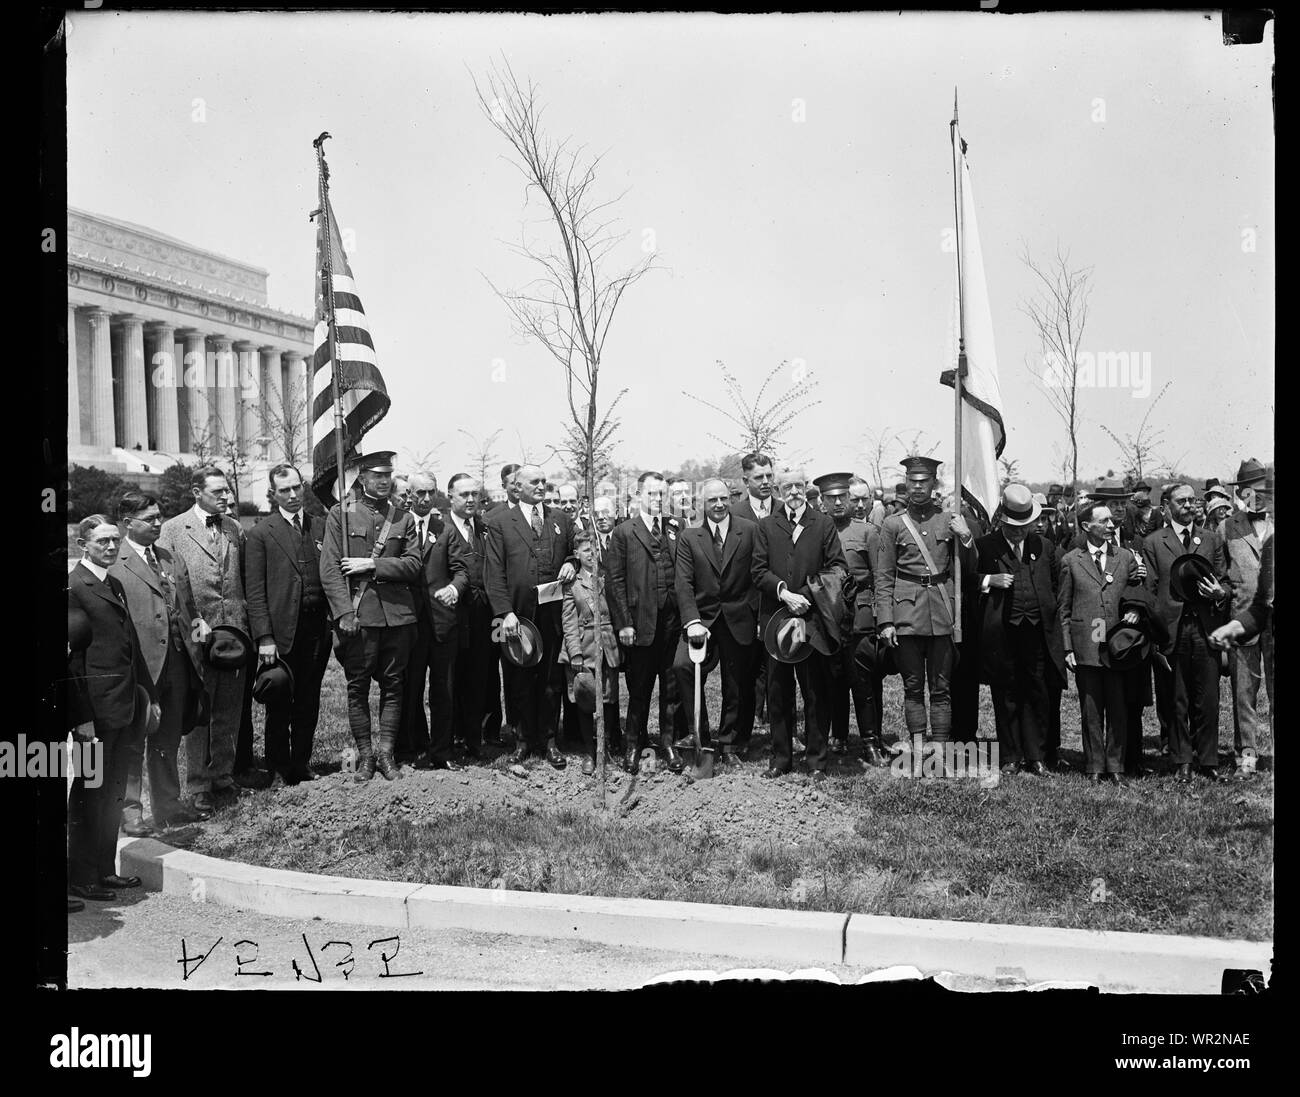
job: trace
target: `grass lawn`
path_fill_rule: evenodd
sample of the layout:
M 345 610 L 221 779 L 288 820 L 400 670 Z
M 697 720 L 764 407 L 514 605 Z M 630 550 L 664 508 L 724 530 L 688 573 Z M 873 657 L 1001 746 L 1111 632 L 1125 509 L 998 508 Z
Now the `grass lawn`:
M 1272 938 L 1272 737 L 1264 733 L 1265 770 L 1251 781 L 1184 787 L 1163 776 L 1121 787 L 1088 785 L 1080 775 L 1008 778 L 992 789 L 974 780 L 912 780 L 846 763 L 815 791 L 807 776 L 761 781 L 765 760 L 751 761 L 697 787 L 665 773 L 639 778 L 639 807 L 625 815 L 596 808 L 592 780 L 578 776 L 576 753 L 563 774 L 530 760 L 526 779 L 510 775 L 503 756 L 456 774 L 417 773 L 396 784 L 351 785 L 339 775 L 297 788 L 245 797 L 204 826 L 193 848 L 220 856 L 304 871 L 447 884 L 1037 925 L 1262 939 Z M 327 674 L 314 760 L 319 768 L 337 770 L 341 748 L 349 744 L 342 674 L 333 661 Z M 1062 701 L 1063 756 L 1080 767 L 1078 696 L 1069 692 Z M 886 732 L 902 732 L 901 680 L 885 682 Z M 1226 679 L 1221 714 L 1221 743 L 1231 749 L 1232 723 Z M 1158 738 L 1154 709 L 1147 709 L 1147 761 L 1155 762 Z M 611 779 L 613 806 L 633 781 L 620 773 Z M 993 719 L 987 688 L 983 689 L 981 726 L 991 735 Z M 707 691 L 713 713 L 720 700 L 714 680 Z M 260 747 L 261 709 L 254 706 Z

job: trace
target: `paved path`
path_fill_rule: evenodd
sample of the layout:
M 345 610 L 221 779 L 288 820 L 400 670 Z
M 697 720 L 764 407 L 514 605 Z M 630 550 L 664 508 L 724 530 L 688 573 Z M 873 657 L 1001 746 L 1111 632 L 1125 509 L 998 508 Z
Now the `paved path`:
M 122 893 L 115 903 L 87 903 L 85 911 L 69 916 L 68 987 L 161 987 L 291 989 L 306 988 L 564 990 L 633 988 L 667 972 L 748 969 L 765 965 L 725 956 L 620 948 L 575 941 L 445 930 L 393 929 L 281 918 L 188 901 L 183 897 L 137 891 Z M 856 981 L 869 970 L 838 966 L 827 969 L 845 983 Z M 331 941 L 349 941 L 354 964 L 346 981 L 342 972 L 349 949 L 343 945 L 324 946 Z M 321 975 L 320 985 L 296 977 L 292 965 L 295 959 L 306 976 Z M 272 971 L 270 976 L 238 975 L 237 954 L 245 959 L 243 971 Z M 391 977 L 380 977 L 385 967 L 380 953 L 388 954 Z M 182 937 L 191 963 L 182 966 Z M 368 948 L 371 942 L 400 935 L 400 943 L 389 939 Z M 211 949 L 206 962 L 192 962 Z M 301 935 L 306 934 L 315 966 Z M 769 966 L 790 972 L 790 964 Z M 972 982 L 971 989 L 990 989 Z

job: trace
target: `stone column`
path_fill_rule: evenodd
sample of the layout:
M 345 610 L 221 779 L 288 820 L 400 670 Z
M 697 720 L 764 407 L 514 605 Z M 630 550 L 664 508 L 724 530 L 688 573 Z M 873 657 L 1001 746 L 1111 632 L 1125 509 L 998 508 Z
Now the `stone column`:
M 285 399 L 289 409 L 293 414 L 296 448 L 302 460 L 310 464 L 313 449 L 312 434 L 312 408 L 313 396 L 306 372 L 306 360 L 298 351 L 285 351 L 283 355 Z
M 211 340 L 215 356 L 215 367 L 208 377 L 210 387 L 216 387 L 215 400 L 210 399 L 211 411 L 211 447 L 215 454 L 220 454 L 231 440 L 237 439 L 239 426 L 238 388 L 239 384 L 239 368 L 232 352 L 232 341 L 226 336 L 214 336 Z
M 92 423 L 90 444 L 99 449 L 110 450 L 115 444 L 112 363 L 110 327 L 110 312 L 101 308 L 92 308 L 89 312 L 91 338 L 92 402 Z
M 149 448 L 148 425 L 142 318 L 126 315 L 121 317 L 118 331 L 122 392 L 121 396 L 123 449 L 134 450 L 138 444 L 142 451 Z
M 241 450 L 250 460 L 260 456 L 261 450 L 256 441 L 262 434 L 260 363 L 257 344 L 241 342 L 235 345 L 238 352 L 238 365 L 240 408 L 240 432 Z
M 284 392 L 280 349 L 269 346 L 260 348 L 262 363 L 261 395 L 262 433 L 271 439 L 267 452 L 267 459 L 273 463 L 279 463 L 285 459 L 285 433 L 286 423 L 292 411 L 292 402 Z
M 81 445 L 80 407 L 78 378 L 76 331 L 76 307 L 69 302 L 67 313 L 68 317 L 67 338 L 68 370 L 68 446 L 73 447 Z
M 176 361 L 174 356 L 175 336 L 174 326 L 165 322 L 157 322 L 149 325 L 150 353 L 146 379 L 152 394 L 152 433 L 156 449 L 175 457 L 180 449 L 178 398 L 182 377 L 182 364 Z
M 206 341 L 203 333 L 190 329 L 180 332 L 184 341 L 180 375 L 184 393 L 185 452 L 193 453 L 198 440 L 208 435 L 210 415 L 206 367 Z

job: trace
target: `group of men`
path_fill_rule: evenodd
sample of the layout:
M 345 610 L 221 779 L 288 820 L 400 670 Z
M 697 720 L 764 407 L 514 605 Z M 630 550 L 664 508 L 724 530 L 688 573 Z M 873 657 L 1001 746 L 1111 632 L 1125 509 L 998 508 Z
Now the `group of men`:
M 1239 773 L 1254 772 L 1259 682 L 1271 682 L 1272 477 L 1251 460 L 1231 486 L 1168 484 L 1158 507 L 1137 488 L 1103 482 L 1076 505 L 1055 487 L 1047 500 L 1011 483 L 988 530 L 970 506 L 955 514 L 936 501 L 938 461 L 912 456 L 888 506 L 859 476 L 779 470 L 763 453 L 742 458 L 743 492 L 717 478 L 695 487 L 646 471 L 621 518 L 610 490 L 588 504 L 571 485 L 555 489 L 536 465 L 506 465 L 495 503 L 473 475 L 456 474 L 441 494 L 432 476 L 417 473 L 395 487 L 391 452 L 357 458 L 354 488 L 322 518 L 306 514 L 302 474 L 287 463 L 269 470 L 270 513 L 246 533 L 233 515 L 229 479 L 212 465 L 194 471 L 191 508 L 164 522 L 156 498 L 130 490 L 112 515 L 92 515 L 79 525 L 82 559 L 69 575 L 69 724 L 78 738 L 104 743 L 106 781 L 97 789 L 78 779 L 69 798 L 71 893 L 100 900 L 139 880 L 115 875 L 112 856 L 119 821 L 134 836 L 203 819 L 247 785 L 309 782 L 323 676 L 332 650 L 344 673 L 353 752 L 344 762 L 359 780 L 400 778 L 400 763 L 448 770 L 514 730 L 512 763 L 534 754 L 563 769 L 559 738 L 578 716 L 565 686 L 563 604 L 579 568 L 578 544 L 589 544 L 618 652 L 605 671 L 625 679 L 626 717 L 606 703 L 607 741 L 616 760 L 635 773 L 649 747 L 649 705 L 659 690 L 659 748 L 670 771 L 686 768 L 680 750 L 696 733 L 695 678 L 719 671 L 722 702 L 715 729 L 701 705 L 692 780 L 713 776 L 715 759 L 743 760 L 763 707 L 772 730 L 769 778 L 795 768 L 796 683 L 803 700 L 803 764 L 820 780 L 834 755 L 847 755 L 852 708 L 867 765 L 890 764 L 882 717 L 883 678 L 901 674 L 907 740 L 974 741 L 978 731 L 979 682 L 990 684 L 1003 770 L 1044 774 L 1059 766 L 1060 698 L 1075 675 L 1084 729 L 1084 771 L 1092 781 L 1142 774 L 1141 711 L 1155 696 L 1163 744 L 1180 779 L 1198 770 L 1217 780 L 1220 657 L 1231 667 Z M 253 770 L 251 699 L 265 703 L 265 776 Z M 153 820 L 143 819 L 142 781 L 147 772 Z M 176 759 L 186 736 L 185 799 Z

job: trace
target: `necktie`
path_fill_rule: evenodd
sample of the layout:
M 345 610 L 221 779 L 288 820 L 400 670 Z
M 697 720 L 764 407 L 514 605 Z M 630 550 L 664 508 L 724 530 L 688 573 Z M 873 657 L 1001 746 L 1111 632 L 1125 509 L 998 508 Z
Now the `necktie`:
M 1099 575 L 1104 573 L 1103 557 L 1104 553 L 1104 549 L 1098 549 L 1094 554 L 1094 558 Z
M 1183 530 L 1182 537 L 1182 543 L 1185 551 L 1190 551 L 1191 547 L 1191 533 L 1190 528 Z
M 299 514 L 295 513 L 293 519 L 293 525 L 296 533 L 300 536 L 303 532 L 302 522 Z
M 787 508 L 787 512 L 788 520 L 792 525 L 796 524 L 796 519 L 795 510 Z
M 418 534 L 418 543 L 420 548 L 424 549 L 426 538 L 426 527 L 427 517 L 419 519 L 417 524 Z
M 716 552 L 721 555 L 723 548 L 723 539 L 720 526 L 714 526 L 714 544 Z
M 655 542 L 659 542 L 661 537 L 660 524 L 660 518 L 654 517 L 652 524 L 652 536 Z
M 162 575 L 160 566 L 157 559 L 152 546 L 146 547 L 146 559 L 154 573 L 160 577 Z
M 540 510 L 537 506 L 532 507 L 531 525 L 535 538 L 540 538 L 542 534 L 542 520 Z

